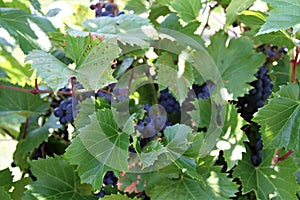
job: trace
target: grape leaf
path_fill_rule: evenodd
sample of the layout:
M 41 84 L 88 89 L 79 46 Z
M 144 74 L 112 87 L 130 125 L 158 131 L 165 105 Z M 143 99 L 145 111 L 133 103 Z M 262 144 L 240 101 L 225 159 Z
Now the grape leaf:
M 36 41 L 38 38 L 36 34 L 32 28 L 30 28 L 30 23 L 34 23 L 45 33 L 52 32 L 56 32 L 55 28 L 48 19 L 37 15 L 33 15 L 29 14 L 22 10 L 11 8 L 0 8 L 0 26 L 7 30 L 10 34 L 12 36 L 18 41 L 21 48 L 25 54 L 34 49 L 40 49 L 39 45 Z
M 135 14 L 140 14 L 146 12 L 148 9 L 149 3 L 147 1 L 143 0 L 128 0 L 126 3 L 126 5 L 124 9 L 127 10 L 133 10 Z
M 247 9 L 249 6 L 255 2 L 255 0 L 232 0 L 226 9 L 226 25 L 227 27 L 231 25 L 234 21 L 239 12 L 240 12 Z
M 110 194 L 112 195 L 107 195 L 102 198 L 104 200 L 137 200 L 137 198 L 130 198 L 125 195 L 119 194 Z
M 274 153 L 274 151 L 270 150 L 262 150 L 262 161 L 258 167 L 254 167 L 252 163 L 250 154 L 243 154 L 243 158 L 234 170 L 233 177 L 239 178 L 242 183 L 242 190 L 243 194 L 254 191 L 258 199 L 266 200 L 270 199 L 270 195 L 273 195 L 272 199 L 283 199 L 296 200 L 296 193 L 299 188 L 299 186 L 296 181 L 295 173 L 298 169 L 296 164 L 293 159 L 294 158 L 289 157 L 283 161 L 278 162 L 274 169 L 270 167 Z M 246 152 L 251 152 L 248 148 Z
M 261 28 L 258 33 L 258 35 L 273 32 L 275 31 L 289 29 L 287 28 L 293 27 L 295 33 L 300 27 L 300 0 L 296 0 L 292 1 L 288 0 L 263 0 L 266 2 L 270 4 L 272 8 L 266 21 L 266 22 Z
M 66 153 L 67 159 L 73 164 L 78 165 L 78 171 L 82 181 L 87 183 L 91 183 L 94 190 L 98 189 L 102 184 L 102 178 L 104 175 L 105 171 L 112 170 L 122 170 L 127 169 L 128 165 L 127 161 L 128 157 L 129 137 L 128 133 L 120 133 L 118 130 L 118 124 L 113 120 L 113 116 L 111 110 L 98 110 L 98 112 L 90 116 L 91 123 L 82 128 L 79 129 L 79 135 L 72 141 L 71 145 L 67 148 Z M 132 118 L 128 119 L 132 121 Z M 132 122 L 131 121 L 133 127 L 133 120 Z
M 259 45 L 266 43 L 267 44 L 271 44 L 276 45 L 280 47 L 285 46 L 289 49 L 293 48 L 295 45 L 292 38 L 291 37 L 286 31 L 282 30 L 266 34 L 255 35 L 258 33 L 258 32 L 260 28 L 264 23 L 266 21 L 267 15 L 264 13 L 258 11 L 248 10 L 240 13 L 239 17 L 238 17 L 241 22 L 250 27 L 250 30 L 243 33 L 242 34 L 243 36 L 250 37 L 254 42 L 255 43 Z
M 119 53 L 119 49 L 117 45 L 115 40 L 103 40 L 98 44 L 91 48 L 88 52 L 81 64 L 76 66 L 76 76 L 78 80 L 86 89 L 91 88 L 91 89 L 98 88 L 102 88 L 115 81 L 114 77 L 112 75 L 113 70 L 111 69 L 110 64 L 111 61 L 118 57 Z M 97 40 L 99 39 L 94 39 Z
M 13 200 L 21 200 L 24 194 L 24 193 L 27 189 L 24 187 L 33 181 L 32 180 L 30 177 L 26 177 L 24 178 L 23 178 L 13 183 L 14 190 L 11 192 L 11 196 Z
M 33 94 L 20 91 L 11 90 L 5 89 L 0 89 L 0 117 L 1 115 L 14 114 L 18 114 L 27 117 L 33 114 L 41 114 L 45 113 L 49 106 L 48 102 L 42 100 L 39 95 L 35 95 Z M 28 89 L 28 86 L 24 88 Z
M 6 191 L 2 188 L 0 188 L 0 199 L 3 200 L 12 200 L 10 196 L 7 191 Z
M 11 136 L 12 138 L 16 138 L 18 137 L 21 124 L 21 123 L 25 121 L 25 118 L 17 114 L 8 114 L 10 115 L 6 115 L 0 116 L 0 134 L 4 134 L 3 135 L 7 134 Z
M 136 45 L 145 47 L 149 45 L 147 41 L 155 35 L 155 30 L 151 26 L 150 22 L 145 18 L 139 17 L 138 15 L 130 14 L 124 14 L 114 18 L 108 17 L 103 17 L 92 19 L 86 19 L 83 23 L 83 27 L 97 35 L 102 36 L 106 38 L 117 38 L 120 42 L 125 43 L 132 45 Z M 72 33 L 69 31 L 70 35 Z
M 37 194 L 41 197 L 48 199 L 68 199 L 81 200 L 98 199 L 93 195 L 91 194 L 90 185 L 80 183 L 80 179 L 78 175 L 75 171 L 75 167 L 70 165 L 67 161 L 62 158 L 56 155 L 53 159 L 49 157 L 45 159 L 41 159 L 34 161 L 30 162 L 30 168 L 33 174 L 37 177 L 37 181 L 31 183 L 29 189 L 25 192 L 33 195 Z
M 273 147 L 278 148 L 284 147 L 288 149 L 294 149 L 298 156 L 300 153 L 300 147 L 299 143 L 300 133 L 300 103 L 299 99 L 300 89 L 298 84 L 289 83 L 287 86 L 280 87 L 280 90 L 274 98 L 270 99 L 269 103 L 258 111 L 255 115 L 253 120 L 263 127 L 261 128 L 264 145 L 269 145 Z
M 178 14 L 183 21 L 188 22 L 195 20 L 199 16 L 200 10 L 202 7 L 201 1 L 196 0 L 184 1 L 178 0 L 174 0 L 171 4 L 171 6 Z
M 165 52 L 163 52 L 161 56 L 158 59 L 156 63 L 156 67 L 158 67 L 157 74 L 158 83 L 164 87 L 164 88 L 168 87 L 170 92 L 172 92 L 177 99 L 178 99 L 179 103 L 181 103 L 186 99 L 188 91 L 191 86 L 193 82 L 193 74 L 191 70 L 193 68 L 185 66 L 184 67 L 183 69 L 179 69 L 179 67 L 175 65 L 174 64 L 175 61 L 171 54 L 169 54 Z M 168 79 L 165 78 L 168 77 Z
M 242 38 L 235 39 L 231 39 L 227 47 L 226 42 L 228 36 L 219 32 L 211 37 L 211 44 L 208 48 L 208 51 L 215 62 L 221 74 L 223 81 L 224 85 L 230 93 L 233 93 L 233 97 L 235 100 L 238 96 L 242 96 L 246 92 L 246 88 L 252 87 L 247 83 L 252 81 L 256 78 L 253 76 L 249 76 L 249 74 L 255 74 L 259 67 L 264 63 L 265 57 L 263 54 L 253 53 L 253 44 L 246 39 Z
M 95 158 L 87 149 L 82 142 L 79 137 L 76 137 L 76 138 L 72 140 L 71 145 L 66 149 L 66 153 L 64 155 L 69 162 L 73 165 L 78 165 L 77 169 L 76 170 L 78 173 L 82 182 L 84 183 L 88 183 L 92 184 L 93 190 L 99 190 L 101 187 L 102 183 L 102 179 L 106 171 L 110 170 L 110 168 L 106 166 L 100 161 Z
M 67 85 L 69 78 L 73 75 L 73 71 L 55 57 L 41 50 L 32 50 L 27 56 L 25 60 L 26 61 L 32 61 L 32 65 L 31 66 L 32 68 L 37 70 L 37 76 L 42 78 L 43 83 L 44 82 L 56 92 L 61 88 L 65 87 Z
M 154 200 L 175 199 L 181 200 L 188 199 L 196 200 L 203 199 L 227 199 L 232 196 L 233 196 L 236 191 L 237 186 L 228 179 L 225 174 L 220 180 L 213 171 L 211 176 L 208 180 L 208 182 L 207 186 L 203 186 L 197 181 L 192 179 L 185 176 L 182 176 L 176 179 L 167 178 L 165 177 L 161 178 L 149 192 L 149 196 Z M 209 183 L 213 185 L 208 185 Z
M 43 51 L 39 50 L 34 50 L 26 57 L 26 61 L 32 60 L 32 68 L 37 69 L 37 75 L 41 77 L 54 91 L 57 91 L 68 83 L 68 79 L 74 75 L 78 80 L 86 89 L 91 88 L 101 88 L 105 86 L 114 81 L 112 74 L 112 70 L 110 67 L 110 62 L 118 56 L 119 51 L 117 46 L 115 42 L 106 41 L 102 41 L 90 49 L 87 48 L 84 54 L 84 58 L 82 61 L 78 60 L 78 64 L 74 70 L 68 67 L 53 56 Z M 77 51 L 81 52 L 80 54 L 76 51 L 73 59 L 79 57 L 82 53 L 82 49 Z M 76 38 L 78 41 L 83 39 Z
M 2 188 L 7 191 L 10 189 L 13 184 L 13 178 L 12 174 L 9 169 L 10 168 L 6 168 L 6 169 L 0 171 L 0 188 Z
M 68 34 L 67 33 L 65 40 L 66 45 L 65 43 L 64 49 L 67 56 L 68 57 L 72 59 L 75 62 L 76 66 L 80 66 L 84 59 L 84 56 L 87 52 L 87 48 L 90 44 L 91 47 L 92 37 L 93 36 L 89 35 L 85 37 L 73 37 Z

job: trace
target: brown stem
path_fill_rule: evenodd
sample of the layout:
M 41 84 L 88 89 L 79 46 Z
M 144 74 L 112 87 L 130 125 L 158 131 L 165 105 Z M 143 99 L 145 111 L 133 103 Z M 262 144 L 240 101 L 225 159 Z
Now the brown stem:
M 22 134 L 21 138 L 24 139 L 25 139 L 26 133 L 28 126 L 29 121 L 29 117 L 26 117 L 26 119 Z
M 296 53 L 293 63 L 293 67 L 292 78 L 292 82 L 296 83 L 296 77 L 297 71 L 296 71 L 297 69 L 298 59 L 300 51 L 300 47 L 298 45 L 296 48 Z
M 278 159 L 278 161 L 280 161 L 284 160 L 291 155 L 294 151 L 293 150 L 289 150 L 288 152 Z
M 17 91 L 28 93 L 34 94 L 47 93 L 53 94 L 54 93 L 53 90 L 48 90 L 32 89 L 27 89 L 16 87 L 4 85 L 0 84 L 0 89 L 14 90 Z M 66 92 L 68 91 L 62 92 L 64 91 L 59 91 L 56 93 L 61 94 L 69 95 L 73 93 L 71 92 Z

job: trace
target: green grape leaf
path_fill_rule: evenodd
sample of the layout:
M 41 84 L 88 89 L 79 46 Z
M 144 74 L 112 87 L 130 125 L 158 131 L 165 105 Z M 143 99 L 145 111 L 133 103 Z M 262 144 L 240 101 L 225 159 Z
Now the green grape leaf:
M 1 88 L 1 83 L 0 85 L 0 115 L 17 114 L 27 117 L 33 114 L 41 114 L 45 113 L 49 106 L 48 102 L 42 100 L 39 95 L 37 95 L 25 92 L 6 89 Z M 6 87 L 16 87 L 18 86 L 14 86 L 10 85 Z M 24 88 L 28 89 L 28 86 Z
M 13 183 L 14 190 L 11 192 L 11 196 L 13 200 L 21 200 L 24 194 L 24 193 L 27 189 L 24 187 L 26 186 L 33 181 L 32 180 L 30 177 L 26 177 L 24 178 L 23 178 Z
M 6 191 L 2 188 L 0 188 L 0 199 L 3 200 L 12 200 L 8 192 Z
M 130 198 L 125 195 L 119 194 L 112 194 L 110 195 L 106 195 L 101 199 L 106 200 L 139 200 L 136 198 Z
M 295 44 L 293 40 L 289 34 L 286 31 L 282 30 L 265 34 L 256 35 L 258 32 L 260 28 L 265 22 L 267 18 L 267 14 L 258 11 L 248 10 L 240 13 L 238 17 L 241 22 L 250 27 L 250 30 L 243 33 L 243 36 L 248 37 L 250 37 L 254 42 L 254 43 L 259 45 L 263 43 L 276 45 L 280 47 L 285 46 L 289 49 L 294 48 Z
M 299 188 L 299 186 L 296 181 L 295 172 L 298 171 L 298 167 L 292 157 L 288 157 L 288 158 L 282 161 L 278 162 L 274 169 L 270 167 L 274 153 L 274 151 L 270 150 L 262 150 L 262 161 L 258 167 L 254 167 L 252 163 L 250 154 L 243 154 L 243 158 L 236 167 L 233 172 L 233 177 L 241 179 L 242 185 L 242 190 L 243 194 L 253 191 L 255 192 L 257 199 L 265 200 L 270 199 L 270 195 L 272 195 L 272 199 L 283 199 L 296 200 L 296 193 Z M 246 152 L 251 152 L 248 148 Z
M 156 34 L 154 29 L 151 26 L 150 22 L 145 18 L 139 17 L 138 15 L 130 14 L 124 14 L 114 18 L 108 17 L 103 17 L 91 19 L 86 19 L 83 23 L 84 28 L 96 35 L 103 36 L 106 38 L 114 38 L 119 40 L 120 42 L 125 43 L 132 45 L 145 46 L 149 46 L 148 40 Z M 73 31 L 74 34 L 80 34 L 79 31 Z M 68 32 L 72 35 L 72 30 Z M 87 33 L 80 33 L 86 35 Z
M 158 83 L 162 85 L 163 89 L 164 88 L 168 87 L 170 92 L 172 92 L 177 99 L 178 99 L 179 103 L 181 103 L 186 99 L 189 89 L 192 85 L 194 79 L 193 78 L 193 74 L 191 70 L 193 68 L 185 66 L 180 67 L 176 65 L 174 65 L 175 60 L 179 58 L 174 58 L 174 56 L 165 52 L 163 52 L 161 56 L 157 59 L 156 66 L 158 67 L 157 74 Z M 167 80 L 166 77 L 170 77 Z
M 299 30 L 300 26 L 300 0 L 288 1 L 290 0 L 263 0 L 266 2 L 270 4 L 272 8 L 266 21 L 266 22 L 261 28 L 258 33 L 258 35 L 273 32 L 275 31 L 288 29 L 293 26 L 294 32 L 298 30 Z
M 71 165 L 65 160 L 59 156 L 55 156 L 53 159 L 49 157 L 45 159 L 41 159 L 34 161 L 30 162 L 30 168 L 34 176 L 37 177 L 37 181 L 31 183 L 29 189 L 25 192 L 34 195 L 38 195 L 46 199 L 63 199 L 86 200 L 90 200 L 97 199 L 91 192 L 91 187 L 87 184 L 81 184 L 80 179 L 78 175 L 75 171 L 75 167 Z
M 79 134 L 76 139 L 74 139 L 66 151 L 66 155 L 71 164 L 78 165 L 78 171 L 82 181 L 87 183 L 91 183 L 94 190 L 98 189 L 102 184 L 102 177 L 104 176 L 104 172 L 110 170 L 125 170 L 128 166 L 127 160 L 129 155 L 128 153 L 129 141 L 129 133 L 122 133 L 118 131 L 118 124 L 114 120 L 112 112 L 108 110 L 99 110 L 95 113 L 89 116 L 91 121 L 90 123 L 84 127 L 79 129 Z M 128 119 L 132 121 L 132 118 Z
M 141 158 L 143 168 L 149 167 L 153 165 L 155 161 L 157 161 L 159 156 L 164 153 L 165 153 L 169 152 L 163 147 L 163 145 L 156 141 L 151 141 L 145 148 L 140 156 L 140 160 Z
M 174 177 L 173 179 L 165 177 L 161 178 L 158 183 L 157 181 L 154 187 L 149 190 L 149 195 L 153 200 L 176 199 L 180 200 L 187 199 L 195 200 L 204 199 L 214 199 L 218 200 L 221 199 L 225 200 L 234 195 L 237 190 L 237 186 L 228 179 L 225 175 L 221 176 L 221 179 L 217 177 L 216 172 L 212 172 L 210 176 L 207 181 L 208 183 L 207 186 L 204 186 L 197 181 L 186 176 L 182 176 L 176 179 Z M 208 184 L 213 184 L 209 186 Z
M 43 83 L 44 82 L 56 92 L 61 88 L 65 87 L 66 86 L 68 82 L 70 77 L 73 75 L 73 71 L 55 57 L 41 50 L 32 50 L 28 55 L 25 60 L 26 61 L 32 61 L 32 65 L 31 66 L 32 68 L 37 70 L 37 76 L 42 78 Z
M 240 12 L 247 9 L 249 6 L 255 2 L 255 0 L 232 0 L 226 9 L 226 26 L 229 27 L 235 20 L 239 12 Z
M 34 9 L 40 12 L 41 13 L 42 13 L 41 9 L 41 5 L 39 1 L 37 0 L 29 0 Z
M 72 140 L 71 145 L 66 149 L 66 153 L 64 155 L 67 160 L 73 165 L 78 165 L 77 169 L 76 170 L 78 173 L 82 182 L 92 184 L 93 190 L 98 190 L 101 188 L 102 182 L 103 177 L 105 173 L 106 170 L 107 172 L 110 168 L 106 166 L 100 161 L 95 158 L 87 149 L 84 145 L 79 137 L 76 137 L 76 138 Z
M 149 3 L 147 1 L 143 0 L 127 0 L 126 5 L 124 9 L 126 10 L 130 10 L 134 11 L 135 14 L 140 14 L 146 12 L 148 9 Z
M 257 53 L 253 53 L 253 44 L 248 40 L 243 38 L 231 39 L 227 47 L 226 42 L 228 36 L 219 32 L 211 37 L 211 44 L 208 48 L 208 51 L 215 62 L 221 74 L 223 81 L 224 85 L 230 93 L 233 93 L 233 97 L 235 100 L 238 96 L 242 96 L 246 91 L 245 89 L 249 89 L 251 86 L 247 83 L 252 81 L 256 78 L 253 76 L 249 76 L 249 74 L 255 74 L 259 67 L 263 64 L 265 60 L 265 56 Z
M 168 14 L 171 12 L 168 6 L 164 5 L 153 5 L 150 7 L 149 20 L 150 20 L 152 24 L 157 25 L 158 25 L 158 22 L 156 21 L 158 17 L 167 15 Z
M 76 66 L 76 76 L 81 84 L 86 88 L 92 88 L 90 89 L 98 88 L 102 88 L 115 81 L 114 77 L 112 75 L 113 71 L 110 66 L 111 61 L 119 56 L 119 49 L 115 40 L 106 41 L 108 40 L 103 40 L 89 50 L 83 60 L 81 64 Z M 97 40 L 99 39 L 94 39 Z
M 75 62 L 76 66 L 80 66 L 83 61 L 85 56 L 84 56 L 87 52 L 87 48 L 90 44 L 91 47 L 92 37 L 93 36 L 89 35 L 85 37 L 73 37 L 68 34 L 67 33 L 65 40 L 65 44 L 64 49 L 67 57 L 71 58 L 74 62 Z
M 10 189 L 13 184 L 13 178 L 12 174 L 9 169 L 10 168 L 6 168 L 6 169 L 0 171 L 0 188 L 4 188 L 7 192 Z
M 278 148 L 284 147 L 288 149 L 294 149 L 298 156 L 300 153 L 300 147 L 299 143 L 300 133 L 300 103 L 299 99 L 300 89 L 298 84 L 290 84 L 280 87 L 280 91 L 275 94 L 279 95 L 269 100 L 269 103 L 258 111 L 255 115 L 253 121 L 258 123 L 261 127 L 262 134 L 264 145 L 268 146 L 269 145 L 273 147 Z
M 11 8 L 0 8 L 0 26 L 7 30 L 10 34 L 12 36 L 18 41 L 21 48 L 25 54 L 34 49 L 40 49 L 39 45 L 37 42 L 38 37 L 35 32 L 30 26 L 32 23 L 36 25 L 45 33 L 52 32 L 56 32 L 55 28 L 48 19 L 37 15 L 32 15 L 22 10 Z
M 183 21 L 188 22 L 196 20 L 196 19 L 199 15 L 202 5 L 201 1 L 196 0 L 184 1 L 178 0 L 174 0 L 171 4 L 171 6 L 178 14 Z

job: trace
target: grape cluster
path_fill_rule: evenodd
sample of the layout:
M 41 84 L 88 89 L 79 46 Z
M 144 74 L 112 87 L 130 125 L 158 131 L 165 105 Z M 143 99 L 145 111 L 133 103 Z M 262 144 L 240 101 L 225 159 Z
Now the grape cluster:
M 99 3 L 101 2 L 94 4 L 90 5 L 90 9 L 93 10 L 95 10 L 95 17 L 102 17 L 106 16 L 113 17 L 118 16 L 124 14 L 124 11 L 118 11 L 118 8 L 116 4 L 115 5 L 113 0 L 109 0 L 108 3 Z
M 247 142 L 248 147 L 249 146 L 251 153 L 251 160 L 253 165 L 257 167 L 261 163 L 262 159 L 262 152 L 263 146 L 262 135 L 260 131 L 259 133 L 259 125 L 253 122 L 251 124 L 243 126 L 242 129 L 246 134 L 249 140 L 249 142 Z
M 112 83 L 102 89 L 98 90 L 95 94 L 95 98 L 101 97 L 107 99 L 109 102 L 110 104 L 112 99 L 112 94 L 111 94 L 113 90 L 114 86 L 115 88 L 115 83 Z
M 250 83 L 250 85 L 254 87 L 254 89 L 250 90 L 248 94 L 246 94 L 242 97 L 238 97 L 238 101 L 236 103 L 236 107 L 238 108 L 238 112 L 241 113 L 241 117 L 243 117 L 246 121 L 250 122 L 253 117 L 253 115 L 258 109 L 259 108 L 263 106 L 266 99 L 270 96 L 272 87 L 273 87 L 268 75 L 268 69 L 264 66 L 259 67 L 259 71 L 255 74 L 256 80 Z
M 206 82 L 201 85 L 193 84 L 192 87 L 193 91 L 195 94 L 197 98 L 205 99 L 205 100 L 209 98 L 212 92 L 215 87 L 215 83 L 209 80 L 206 81 Z
M 59 122 L 64 125 L 68 123 L 68 122 L 71 123 L 74 121 L 73 112 L 73 98 L 71 97 L 69 97 L 60 102 L 59 107 L 55 108 L 54 111 L 54 115 L 59 118 Z
M 180 112 L 180 105 L 179 103 L 171 93 L 170 93 L 168 88 L 165 89 L 161 91 L 160 92 L 158 99 L 158 103 L 162 106 L 163 106 L 167 113 L 171 113 L 176 112 L 174 113 Z
M 105 175 L 104 174 L 103 183 L 104 184 L 100 191 L 96 194 L 94 195 L 101 198 L 102 198 L 106 195 L 105 188 L 106 186 L 110 185 L 114 187 L 117 185 L 118 179 L 113 172 L 114 171 L 107 171 Z
M 262 52 L 267 55 L 268 55 L 268 58 L 266 59 L 266 63 L 272 63 L 273 61 L 277 61 L 282 59 L 285 53 L 286 55 L 288 51 L 288 48 L 285 46 L 283 46 L 279 48 L 278 46 L 270 44 L 264 44 L 259 46 L 255 49 L 259 52 Z

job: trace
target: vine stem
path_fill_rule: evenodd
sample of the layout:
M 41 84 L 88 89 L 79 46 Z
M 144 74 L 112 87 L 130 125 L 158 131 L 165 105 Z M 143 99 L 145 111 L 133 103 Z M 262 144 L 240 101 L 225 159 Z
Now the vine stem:
M 24 139 L 25 139 L 26 133 L 28 126 L 29 121 L 29 117 L 26 117 L 26 119 L 24 127 L 21 138 Z
M 280 161 L 282 161 L 289 157 L 294 151 L 292 149 L 287 152 L 287 153 L 280 157 L 279 158 L 280 150 L 278 149 L 275 154 L 275 155 L 272 160 L 271 168 L 274 168 L 276 164 Z
M 300 50 L 300 46 L 297 46 L 296 48 L 296 52 L 295 57 L 293 63 L 293 67 L 292 78 L 292 82 L 296 83 L 296 80 L 297 76 L 296 78 L 297 71 L 296 71 L 297 69 L 298 61 Z
M 21 92 L 34 94 L 47 93 L 53 94 L 54 93 L 53 90 L 42 90 L 38 89 L 35 85 L 35 89 L 27 89 L 16 87 L 4 85 L 0 84 L 0 89 L 4 89 L 11 90 L 19 91 Z M 69 95 L 73 93 L 72 92 L 64 91 L 59 91 L 56 93 L 61 94 Z

